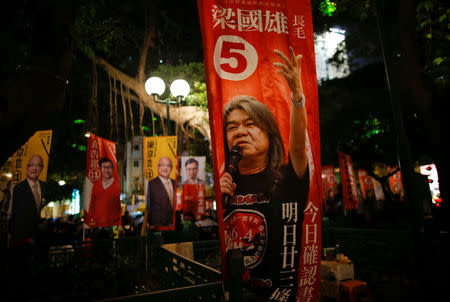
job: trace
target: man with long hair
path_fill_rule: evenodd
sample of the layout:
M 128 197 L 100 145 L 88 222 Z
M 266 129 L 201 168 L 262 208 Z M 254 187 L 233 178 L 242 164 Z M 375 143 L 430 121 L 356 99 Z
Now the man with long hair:
M 303 213 L 307 200 L 309 184 L 307 165 L 306 140 L 306 126 L 307 122 L 301 78 L 301 55 L 296 56 L 290 47 L 290 59 L 278 50 L 274 50 L 284 63 L 273 63 L 277 70 L 287 81 L 292 93 L 291 99 L 289 151 L 287 159 L 276 119 L 268 107 L 253 97 L 240 95 L 233 98 L 226 104 L 223 113 L 225 157 L 227 161 L 231 147 L 238 146 L 242 149 L 242 157 L 238 165 L 239 173 L 234 178 L 228 173 L 224 173 L 220 178 L 221 192 L 231 197 L 230 206 L 224 210 L 225 239 L 227 250 L 239 248 L 244 255 L 245 280 L 248 286 L 266 298 L 278 296 L 281 288 L 290 302 L 295 297 L 297 274 L 295 270 L 299 264 L 300 246 L 302 230 Z

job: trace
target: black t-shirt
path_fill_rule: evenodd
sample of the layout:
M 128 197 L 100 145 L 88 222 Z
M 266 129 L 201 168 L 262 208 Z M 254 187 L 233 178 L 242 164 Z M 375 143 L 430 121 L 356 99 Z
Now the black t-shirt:
M 283 168 L 281 179 L 274 188 L 272 177 L 266 171 L 250 175 L 238 175 L 235 180 L 237 188 L 230 207 L 224 212 L 225 240 L 227 250 L 234 249 L 241 249 L 244 257 L 245 276 L 248 287 L 268 298 L 276 299 L 283 295 L 289 301 L 294 300 L 297 284 L 298 268 L 301 250 L 302 225 L 309 185 L 309 176 L 307 172 L 303 180 L 298 178 L 289 159 L 288 164 Z

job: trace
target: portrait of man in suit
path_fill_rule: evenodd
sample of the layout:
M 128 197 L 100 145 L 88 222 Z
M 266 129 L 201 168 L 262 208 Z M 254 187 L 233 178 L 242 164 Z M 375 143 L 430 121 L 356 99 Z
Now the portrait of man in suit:
M 39 177 L 43 169 L 44 161 L 40 155 L 32 155 L 27 164 L 27 178 L 14 187 L 12 197 L 12 206 L 9 224 L 9 229 L 11 236 L 12 242 L 28 242 L 37 237 L 38 227 L 40 220 L 40 213 L 43 206 L 45 206 L 45 200 L 43 197 L 45 194 L 45 183 L 39 180 Z
M 173 166 L 169 157 L 161 157 L 158 161 L 157 168 L 158 176 L 153 179 L 148 183 L 147 190 L 147 209 L 149 209 L 149 226 L 169 226 L 173 224 L 175 193 L 175 182 L 170 176 Z

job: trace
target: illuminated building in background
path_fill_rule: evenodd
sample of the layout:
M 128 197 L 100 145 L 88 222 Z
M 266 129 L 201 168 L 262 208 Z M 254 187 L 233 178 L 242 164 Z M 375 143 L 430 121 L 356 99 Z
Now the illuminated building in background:
M 124 185 L 123 187 L 127 197 L 131 197 L 133 193 L 134 194 L 142 193 L 143 195 L 144 189 L 143 164 L 143 136 L 135 136 L 133 142 L 127 142 L 125 154 L 126 162 L 126 170 L 124 180 Z
M 330 79 L 346 77 L 349 73 L 348 59 L 347 52 L 345 45 L 345 31 L 337 28 L 331 28 L 329 31 L 319 35 L 315 35 L 315 51 L 316 67 L 317 79 L 319 83 L 324 80 L 330 80 Z M 338 65 L 329 63 L 328 60 L 334 56 L 337 50 L 340 50 L 339 59 L 342 63 Z
M 68 213 L 70 215 L 74 215 L 80 213 L 80 192 L 78 189 L 74 189 L 72 193 L 72 199 L 71 199 L 69 208 Z
M 430 165 L 426 165 L 420 166 L 420 173 L 423 175 L 427 176 L 430 190 L 432 198 L 432 202 L 436 207 L 440 207 L 442 202 L 441 196 L 440 193 L 438 175 L 437 170 L 435 164 L 428 164 Z

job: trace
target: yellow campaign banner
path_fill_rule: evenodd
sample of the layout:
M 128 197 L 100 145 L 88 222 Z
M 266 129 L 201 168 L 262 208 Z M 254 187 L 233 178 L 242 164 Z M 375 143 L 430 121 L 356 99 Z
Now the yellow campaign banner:
M 52 130 L 44 130 L 35 132 L 33 136 L 20 148 L 15 152 L 12 158 L 11 168 L 12 174 L 12 180 L 14 184 L 16 184 L 26 179 L 27 173 L 27 164 L 30 158 L 35 155 L 39 155 L 42 157 L 44 165 L 43 169 L 39 177 L 40 180 L 45 182 L 46 180 L 48 168 L 48 163 L 51 145 L 52 135 Z
M 175 224 L 175 211 L 177 178 L 177 136 L 164 136 L 162 137 L 145 137 L 143 140 L 143 152 L 145 184 L 146 213 L 144 217 L 144 226 L 148 223 L 153 230 L 174 230 Z
M 149 181 L 158 175 L 157 168 L 158 161 L 162 157 L 169 157 L 172 162 L 173 167 L 176 167 L 177 159 L 177 136 L 161 136 L 159 137 L 144 137 L 143 142 L 143 149 L 144 171 L 145 179 Z M 170 174 L 170 178 L 176 179 L 176 169 L 172 169 Z

